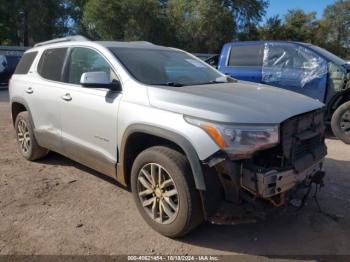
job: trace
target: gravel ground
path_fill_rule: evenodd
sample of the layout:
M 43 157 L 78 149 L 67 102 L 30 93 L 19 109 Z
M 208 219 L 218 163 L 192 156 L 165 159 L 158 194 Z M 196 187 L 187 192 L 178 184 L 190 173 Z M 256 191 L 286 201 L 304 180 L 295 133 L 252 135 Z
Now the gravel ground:
M 329 150 L 325 165 L 326 172 L 325 185 L 318 197 L 322 208 L 329 216 L 319 212 L 314 201 L 310 200 L 305 208 L 293 216 L 276 218 L 272 220 L 249 225 L 231 226 L 219 226 L 204 224 L 187 237 L 176 240 L 169 239 L 160 235 L 149 228 L 139 215 L 133 202 L 131 193 L 121 188 L 112 180 L 64 157 L 54 153 L 39 162 L 29 162 L 23 159 L 17 151 L 13 128 L 11 122 L 7 91 L 0 89 L 0 254 L 64 254 L 68 255 L 87 254 L 109 255 L 142 254 L 154 255 L 161 254 L 198 254 L 203 255 L 242 254 L 249 257 L 258 255 L 283 259 L 285 256 L 304 255 L 350 254 L 350 173 L 350 147 L 332 138 L 326 139 Z

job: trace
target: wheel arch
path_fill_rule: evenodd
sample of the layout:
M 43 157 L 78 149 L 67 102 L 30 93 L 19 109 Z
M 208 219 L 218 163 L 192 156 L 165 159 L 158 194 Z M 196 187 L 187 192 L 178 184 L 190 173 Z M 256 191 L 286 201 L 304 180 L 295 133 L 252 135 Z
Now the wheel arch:
M 339 106 L 348 101 L 350 101 L 350 89 L 343 90 L 345 91 L 340 92 L 333 97 L 331 99 L 327 104 L 327 120 L 329 120 L 332 118 L 333 114 Z
M 205 190 L 206 188 L 201 164 L 198 156 L 192 144 L 184 137 L 174 132 L 165 129 L 144 124 L 133 124 L 126 129 L 123 136 L 120 147 L 117 168 L 117 176 L 119 181 L 126 186 L 130 186 L 130 175 L 133 162 L 138 154 L 150 146 L 165 144 L 180 151 L 185 154 L 190 164 L 195 184 L 198 190 Z M 141 140 L 143 144 L 137 144 Z M 144 141 L 148 141 L 145 144 Z
M 15 125 L 16 118 L 19 113 L 26 111 L 29 113 L 30 121 L 32 126 L 34 127 L 34 124 L 30 110 L 27 103 L 21 98 L 12 98 L 11 101 L 11 114 L 12 118 L 13 126 Z

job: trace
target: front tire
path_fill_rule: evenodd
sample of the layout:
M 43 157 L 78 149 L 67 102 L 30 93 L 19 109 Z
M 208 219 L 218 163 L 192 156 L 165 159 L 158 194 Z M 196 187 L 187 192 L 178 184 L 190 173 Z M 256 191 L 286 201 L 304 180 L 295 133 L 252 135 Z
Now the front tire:
M 179 237 L 183 236 L 200 224 L 203 220 L 202 210 L 200 204 L 200 198 L 198 193 L 195 188 L 190 166 L 185 156 L 178 151 L 162 146 L 156 146 L 145 150 L 138 155 L 133 164 L 131 175 L 131 185 L 134 198 L 138 209 L 142 216 L 153 229 L 166 236 L 171 237 Z
M 37 160 L 47 155 L 48 150 L 39 146 L 35 138 L 33 128 L 30 121 L 29 112 L 25 111 L 18 114 L 16 118 L 15 124 L 15 128 L 17 137 L 17 142 L 19 151 L 24 158 L 31 161 Z
M 331 120 L 331 124 L 332 130 L 335 136 L 347 144 L 350 144 L 350 101 L 348 101 L 337 108 L 333 115 Z

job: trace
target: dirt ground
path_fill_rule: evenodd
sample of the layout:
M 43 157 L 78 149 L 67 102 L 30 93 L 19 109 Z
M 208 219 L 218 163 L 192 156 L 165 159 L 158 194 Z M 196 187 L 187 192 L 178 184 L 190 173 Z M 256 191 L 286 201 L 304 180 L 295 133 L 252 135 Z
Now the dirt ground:
M 188 254 L 212 255 L 229 254 L 242 254 L 248 256 L 262 256 L 280 258 L 287 256 L 304 255 L 350 254 L 350 147 L 330 137 L 327 142 L 329 152 L 325 164 L 326 173 L 325 186 L 319 194 L 319 201 L 322 207 L 330 216 L 320 213 L 314 201 L 310 199 L 304 209 L 292 216 L 276 218 L 272 220 L 255 224 L 235 226 L 219 226 L 204 224 L 191 234 L 183 239 L 173 240 L 162 236 L 150 229 L 139 215 L 133 202 L 131 193 L 119 187 L 116 183 L 100 174 L 55 153 L 38 162 L 28 162 L 17 153 L 14 133 L 11 123 L 7 90 L 0 90 L 0 255 L 11 254 L 95 254 L 113 255 L 138 254 L 144 255 L 169 254 L 181 255 Z

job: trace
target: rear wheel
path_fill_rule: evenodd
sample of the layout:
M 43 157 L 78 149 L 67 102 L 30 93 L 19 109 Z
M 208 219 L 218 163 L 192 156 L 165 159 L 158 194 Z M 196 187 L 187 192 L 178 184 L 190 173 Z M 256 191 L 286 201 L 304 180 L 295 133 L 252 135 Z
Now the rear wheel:
M 22 156 L 31 161 L 39 159 L 47 155 L 48 150 L 39 146 L 35 138 L 32 126 L 30 120 L 28 111 L 20 112 L 16 118 L 15 127 L 17 138 L 18 149 Z
M 350 144 L 350 101 L 348 101 L 337 108 L 332 117 L 331 124 L 332 130 L 336 137 L 343 141 L 344 143 L 349 144 Z
M 170 237 L 179 237 L 184 235 L 201 223 L 203 219 L 202 214 L 199 195 L 195 188 L 193 179 L 188 161 L 184 155 L 172 149 L 161 146 L 155 146 L 140 153 L 135 160 L 132 168 L 131 183 L 133 195 L 138 209 L 142 216 L 151 227 L 163 235 Z

